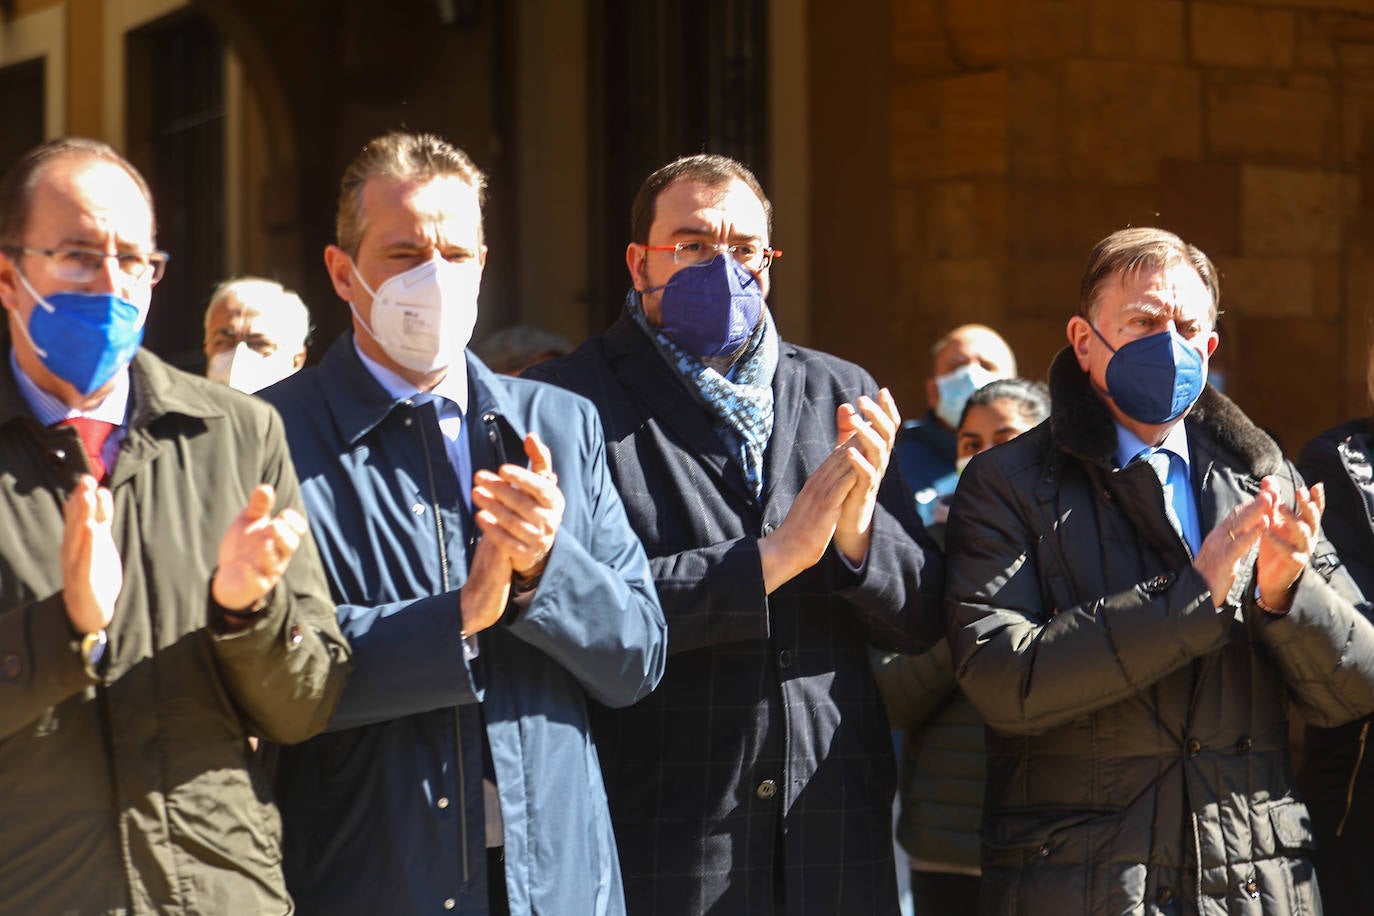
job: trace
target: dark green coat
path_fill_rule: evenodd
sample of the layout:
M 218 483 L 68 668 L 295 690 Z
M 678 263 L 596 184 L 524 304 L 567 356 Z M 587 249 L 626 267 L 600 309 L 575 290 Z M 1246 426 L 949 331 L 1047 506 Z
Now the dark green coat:
M 248 735 L 289 744 L 322 730 L 342 689 L 350 654 L 339 632 L 313 541 L 306 539 L 258 624 L 232 636 L 219 635 L 208 592 L 221 537 L 260 481 L 276 486 L 279 508 L 302 505 L 278 415 L 267 404 L 173 369 L 142 350 L 131 363 L 131 419 L 110 482 L 114 500 L 114 537 L 123 563 L 124 581 L 111 627 L 108 666 L 100 683 L 89 680 L 75 652 L 61 594 L 60 548 L 65 495 L 88 463 L 73 429 L 39 426 L 15 384 L 6 349 L 0 349 L 0 825 L 0 910 L 17 913 L 283 913 L 291 910 L 281 871 L 279 819 L 263 775 L 249 754 Z
M 1165 514 L 1160 481 L 1144 462 L 1115 469 L 1116 427 L 1067 349 L 1051 369 L 1052 420 L 974 459 L 962 475 L 948 524 L 947 600 L 953 656 L 959 683 L 989 725 L 981 910 L 999 916 L 1144 913 L 1262 914 L 1321 913 L 1310 858 L 1312 832 L 1306 807 L 1296 795 L 1289 759 L 1288 706 L 1293 702 L 1310 722 L 1331 726 L 1374 709 L 1374 628 L 1357 607 L 1365 602 L 1323 537 L 1284 616 L 1269 616 L 1254 605 L 1252 566 L 1244 560 L 1222 613 Z M 1187 418 L 1193 484 L 1204 534 L 1257 488 L 1262 475 L 1277 474 L 1289 501 L 1297 476 L 1272 441 L 1223 396 L 1208 388 Z

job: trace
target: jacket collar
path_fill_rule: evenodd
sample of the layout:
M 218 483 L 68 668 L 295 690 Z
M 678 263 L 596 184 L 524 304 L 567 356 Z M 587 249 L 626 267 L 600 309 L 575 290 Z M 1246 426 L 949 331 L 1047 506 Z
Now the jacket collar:
M 346 443 L 352 447 L 386 418 L 394 408 L 408 400 L 395 398 L 375 379 L 360 360 L 354 347 L 352 330 L 347 330 L 334 342 L 319 365 L 320 380 L 324 398 L 338 428 Z M 465 351 L 468 385 L 468 410 L 466 416 L 478 416 L 486 412 L 508 413 L 509 405 L 496 375 L 469 351 Z
M 605 355 L 620 385 L 644 403 L 649 413 L 673 431 L 686 449 L 711 469 L 718 479 L 748 502 L 755 501 L 741 473 L 731 465 L 732 458 L 714 427 L 712 417 L 705 407 L 684 410 L 684 397 L 695 407 L 699 402 L 688 389 L 686 380 L 670 366 L 642 328 L 626 312 L 601 336 Z M 791 451 L 795 434 L 795 423 L 804 393 L 798 362 L 799 349 L 780 338 L 778 360 L 773 382 L 774 396 L 774 427 L 765 454 L 763 503 L 767 503 Z
M 1051 435 L 1058 448 L 1084 461 L 1109 467 L 1113 464 L 1117 447 L 1116 427 L 1111 414 L 1095 392 L 1069 347 L 1065 347 L 1054 359 L 1049 375 L 1052 402 Z M 1270 436 L 1252 423 L 1236 405 L 1209 384 L 1186 417 L 1190 437 L 1197 433 L 1234 455 L 1256 478 L 1280 472 L 1285 464 L 1282 454 Z
M 221 416 L 222 410 L 193 385 L 178 384 L 170 367 L 146 349 L 139 349 L 130 363 L 131 401 L 129 426 L 134 429 L 147 427 L 164 415 L 177 414 L 204 419 Z M 8 351 L 9 339 L 0 337 L 5 345 L 4 356 L 0 358 L 0 426 L 18 417 L 37 423 L 9 366 Z

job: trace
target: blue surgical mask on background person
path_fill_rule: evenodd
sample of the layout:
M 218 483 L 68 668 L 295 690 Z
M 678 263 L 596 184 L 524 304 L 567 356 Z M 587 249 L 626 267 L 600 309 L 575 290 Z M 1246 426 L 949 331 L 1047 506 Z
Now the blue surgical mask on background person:
M 1187 340 L 1171 329 L 1131 341 L 1119 348 L 1113 348 L 1096 328 L 1090 324 L 1095 334 L 1113 354 L 1108 363 L 1105 375 L 1107 393 L 1126 416 L 1143 424 L 1160 425 L 1180 418 L 1198 398 L 1206 384 L 1206 375 L 1202 355 Z
M 460 265 L 441 260 L 430 260 L 389 278 L 373 291 L 352 263 L 353 273 L 372 297 L 371 322 L 363 321 L 353 302 L 348 303 L 354 315 L 390 358 L 405 368 L 418 372 L 432 372 L 452 365 L 459 360 L 471 337 L 476 320 L 481 271 L 475 262 Z
M 935 380 L 938 391 L 938 401 L 935 411 L 938 418 L 950 428 L 957 428 L 968 400 L 974 393 L 988 383 L 997 380 L 1001 377 L 975 362 L 970 362 L 944 375 L 937 376 Z
M 26 322 L 17 322 L 45 368 L 55 376 L 69 384 L 85 397 L 102 388 L 134 356 L 143 339 L 146 311 L 112 293 L 59 292 L 45 298 L 36 292 L 22 272 L 15 271 L 22 285 L 35 302 Z
M 762 315 L 764 300 L 760 284 L 754 274 L 732 256 L 722 253 L 706 263 L 684 267 L 674 274 L 664 285 L 644 290 L 646 294 L 661 290 L 661 330 L 680 347 L 697 357 L 706 359 L 731 355 L 744 347 Z

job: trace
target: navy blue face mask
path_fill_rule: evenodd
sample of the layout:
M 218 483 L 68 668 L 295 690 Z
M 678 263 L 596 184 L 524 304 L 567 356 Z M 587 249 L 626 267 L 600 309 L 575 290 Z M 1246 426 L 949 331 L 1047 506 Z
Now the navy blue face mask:
M 662 286 L 646 289 L 644 293 L 662 290 L 661 307 L 661 330 L 680 347 L 700 358 L 710 358 L 730 355 L 740 350 L 747 342 L 762 315 L 764 301 L 759 282 L 753 274 L 733 257 L 722 253 L 704 264 L 688 266 L 678 271 Z
M 1091 323 L 1093 331 L 1114 354 L 1108 363 L 1105 376 L 1107 393 L 1126 416 L 1142 424 L 1157 425 L 1171 422 L 1183 415 L 1202 393 L 1206 380 L 1202 355 L 1186 340 L 1171 329 L 1135 340 L 1114 349 Z

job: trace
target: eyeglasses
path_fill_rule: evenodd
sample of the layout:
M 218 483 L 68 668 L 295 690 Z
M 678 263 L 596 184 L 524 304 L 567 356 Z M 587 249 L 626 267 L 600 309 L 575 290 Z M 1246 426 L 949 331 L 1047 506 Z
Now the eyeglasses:
M 146 281 L 155 285 L 164 275 L 170 255 L 163 251 L 110 253 L 84 248 L 44 249 L 21 246 L 4 246 L 6 252 L 41 256 L 47 259 L 48 271 L 51 277 L 60 281 L 83 284 L 95 281 L 103 269 L 105 260 L 116 259 L 118 272 L 132 282 Z
M 679 265 L 696 265 L 712 260 L 720 253 L 728 253 L 740 263 L 754 270 L 767 269 L 773 260 L 781 257 L 783 253 L 780 249 L 768 248 L 745 244 L 715 244 L 693 241 L 685 241 L 672 245 L 644 245 L 647 251 L 672 251 L 674 262 Z

